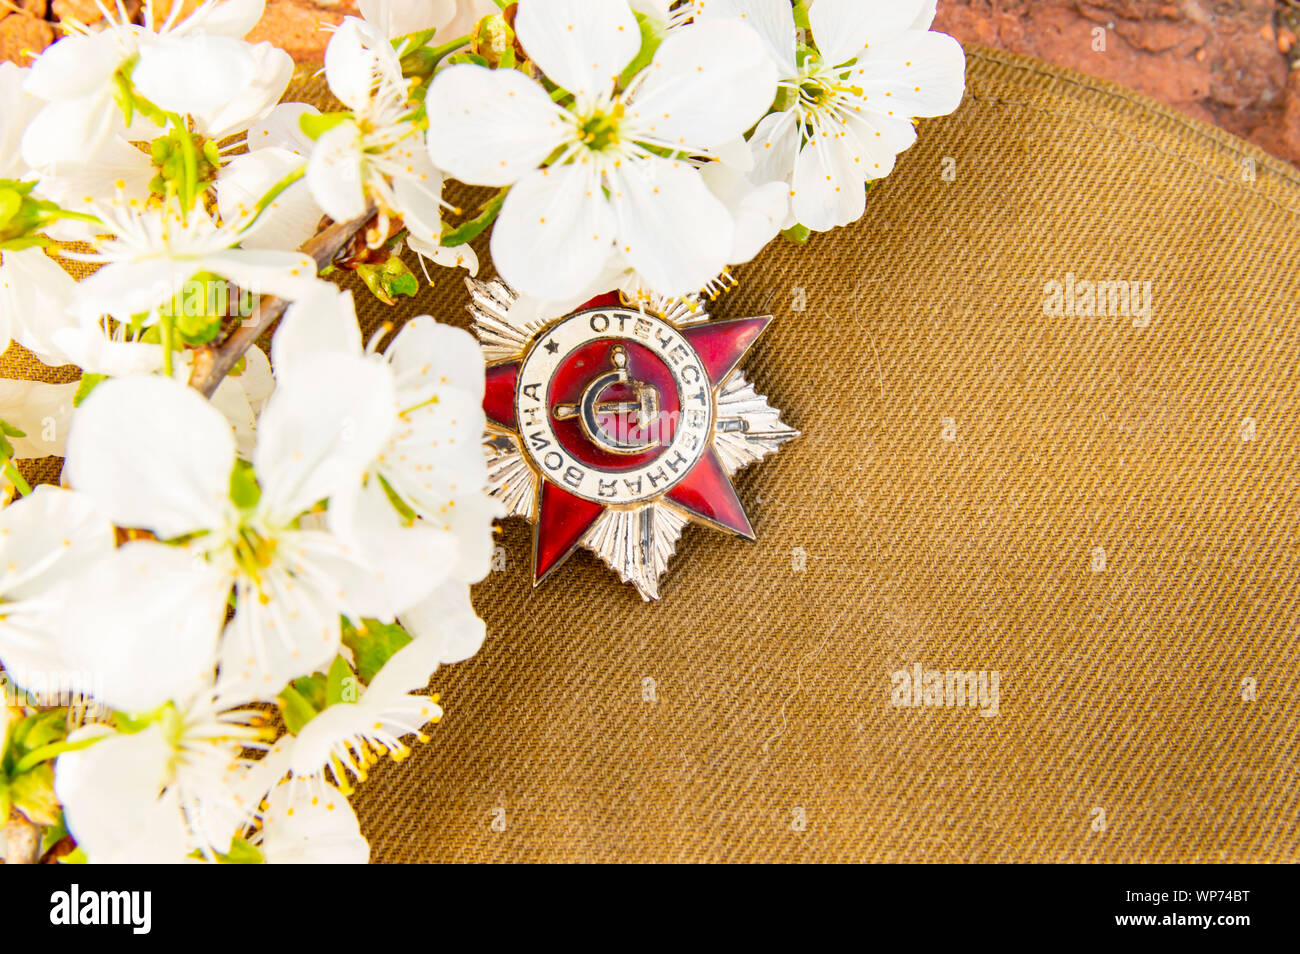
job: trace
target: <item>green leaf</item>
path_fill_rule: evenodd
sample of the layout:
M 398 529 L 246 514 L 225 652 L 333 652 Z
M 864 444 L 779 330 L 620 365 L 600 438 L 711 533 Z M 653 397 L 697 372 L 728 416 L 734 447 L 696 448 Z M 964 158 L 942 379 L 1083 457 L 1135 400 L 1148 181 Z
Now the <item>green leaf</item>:
M 69 834 L 62 810 L 60 810 L 57 819 L 43 830 L 40 851 L 42 857 L 47 853 Z
M 180 338 L 185 344 L 193 346 L 200 346 L 208 344 L 215 340 L 221 332 L 222 326 L 222 318 L 212 316 L 197 316 L 183 315 L 177 317 L 175 327 Z
M 401 516 L 407 526 L 413 525 L 418 518 L 416 513 L 400 496 L 383 475 L 376 475 L 389 501 Z
M 53 789 L 53 770 L 49 763 L 45 762 L 11 780 L 9 787 L 9 793 L 13 806 L 35 824 L 41 826 L 53 824 L 59 817 L 59 804 Z
M 162 310 L 161 316 L 172 321 L 174 329 L 184 343 L 194 346 L 209 344 L 220 335 L 225 314 L 229 309 L 230 287 L 223 279 L 210 272 L 203 271 L 193 276 Z
M 475 53 L 462 51 L 447 58 L 446 61 L 449 65 L 454 65 L 464 63 L 470 63 L 481 66 L 490 67 L 488 60 L 484 57 Z
M 327 692 L 326 683 L 326 676 L 317 673 L 294 680 L 292 684 L 294 688 L 308 700 L 317 711 L 323 710 L 327 706 L 326 699 Z
M 74 408 L 80 406 L 98 384 L 107 379 L 107 375 L 92 373 L 84 373 L 80 381 L 79 386 L 74 396 Z
M 16 192 L 21 196 L 26 197 L 33 191 L 37 183 L 34 181 L 24 181 L 0 178 L 0 189 L 8 190 Z
M 336 657 L 330 668 L 327 678 L 327 689 L 326 696 L 327 706 L 343 703 L 356 703 L 361 695 L 356 675 L 346 660 L 341 655 Z
M 58 859 L 60 864 L 88 864 L 88 859 L 83 849 L 79 847 Z
M 417 294 L 419 287 L 418 281 L 413 274 L 409 273 L 394 277 L 390 282 L 390 289 L 391 293 L 398 296 L 413 297 Z
M 807 227 L 800 224 L 797 224 L 791 228 L 786 230 L 781 233 L 784 238 L 796 244 L 805 244 L 809 239 L 811 235 L 811 230 Z
M 440 244 L 445 247 L 453 247 L 469 243 L 479 236 L 496 218 L 504 202 L 509 189 L 502 189 L 494 198 L 481 207 L 481 212 L 477 217 L 444 234 Z
M 253 510 L 260 500 L 260 488 L 252 465 L 245 462 L 237 460 L 231 474 L 230 487 L 230 498 L 241 510 Z
M 218 864 L 265 864 L 265 858 L 258 847 L 241 838 L 235 838 L 228 853 L 216 855 Z
M 357 671 L 363 681 L 369 684 L 390 658 L 412 641 L 412 637 L 399 625 L 382 623 L 376 620 L 362 620 L 359 630 L 344 618 L 342 625 L 342 641 L 352 652 L 357 665 Z
M 348 112 L 338 112 L 321 114 L 305 113 L 300 116 L 299 124 L 302 131 L 309 139 L 317 140 L 327 132 L 346 122 L 353 120 L 353 115 Z
M 7 226 L 17 215 L 23 206 L 23 196 L 14 189 L 4 188 L 0 190 L 0 227 Z
M 47 248 L 54 244 L 51 240 L 42 235 L 33 235 L 0 241 L 0 251 L 21 251 L 31 248 Z
M 619 85 L 626 88 L 632 79 L 651 63 L 666 35 L 660 24 L 653 19 L 640 12 L 635 13 L 641 33 L 641 46 L 638 53 L 619 77 Z
M 298 734 L 320 711 L 297 689 L 296 685 L 286 687 L 278 696 L 277 701 L 283 720 L 288 731 L 292 734 Z
M 811 27 L 808 8 L 804 0 L 799 0 L 795 3 L 794 10 L 794 17 L 797 29 L 811 30 Z
M 395 296 L 413 297 L 419 291 L 419 282 L 399 255 L 394 255 L 381 265 L 366 264 L 357 267 L 356 271 L 373 294 L 380 300 L 390 306 L 395 304 Z
M 7 436 L 22 438 L 27 436 L 26 433 L 0 419 L 0 432 Z
M 9 745 L 20 757 L 44 746 L 65 738 L 67 733 L 65 709 L 53 709 L 39 712 L 20 721 L 10 734 Z

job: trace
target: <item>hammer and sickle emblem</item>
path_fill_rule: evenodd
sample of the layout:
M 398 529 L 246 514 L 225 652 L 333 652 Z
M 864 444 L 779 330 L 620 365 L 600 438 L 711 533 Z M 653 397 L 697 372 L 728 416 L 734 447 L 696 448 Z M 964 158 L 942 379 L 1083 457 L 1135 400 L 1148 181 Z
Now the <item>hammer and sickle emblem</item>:
M 607 431 L 600 422 L 601 415 L 615 415 L 630 423 L 630 414 L 635 413 L 638 427 L 643 428 L 659 417 L 661 404 L 659 390 L 651 385 L 632 380 L 627 368 L 627 354 L 623 347 L 615 346 L 610 353 L 614 369 L 593 379 L 584 390 L 579 404 L 560 404 L 554 408 L 554 417 L 561 421 L 578 418 L 583 431 L 589 440 L 604 450 L 618 455 L 632 455 L 642 453 L 661 444 L 659 437 L 648 437 L 638 442 L 630 442 Z M 601 401 L 604 395 L 612 386 L 630 384 L 635 390 L 636 398 L 634 402 Z

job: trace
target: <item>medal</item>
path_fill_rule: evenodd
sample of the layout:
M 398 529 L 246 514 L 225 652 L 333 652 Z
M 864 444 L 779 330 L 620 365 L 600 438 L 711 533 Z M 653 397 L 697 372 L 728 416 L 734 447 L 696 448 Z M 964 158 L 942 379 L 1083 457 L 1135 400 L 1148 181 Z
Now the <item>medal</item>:
M 489 487 L 510 512 L 534 523 L 534 585 L 542 583 L 580 546 L 588 548 L 648 600 L 659 598 L 659 582 L 687 524 L 697 523 L 752 540 L 754 531 L 730 479 L 736 472 L 770 454 L 798 435 L 741 374 L 739 366 L 772 317 L 712 320 L 697 302 L 651 302 L 644 308 L 626 306 L 616 292 L 601 297 L 554 321 L 518 313 L 515 294 L 501 282 L 470 281 L 474 327 L 488 362 L 484 406 L 488 422 Z

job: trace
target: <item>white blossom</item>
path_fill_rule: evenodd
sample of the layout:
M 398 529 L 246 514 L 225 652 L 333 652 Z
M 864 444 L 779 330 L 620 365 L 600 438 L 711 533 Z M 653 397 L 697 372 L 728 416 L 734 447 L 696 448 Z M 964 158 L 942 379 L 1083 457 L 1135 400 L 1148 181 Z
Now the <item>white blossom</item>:
M 27 127 L 21 143 L 25 162 L 38 169 L 57 162 L 89 162 L 113 135 L 123 132 L 127 124 L 115 97 L 115 78 L 127 72 L 143 94 L 161 108 L 185 114 L 220 114 L 265 81 L 270 52 L 259 53 L 241 40 L 261 18 L 265 0 L 207 0 L 187 17 L 179 19 L 184 4 L 172 4 L 166 19 L 155 20 L 153 3 L 145 4 L 146 25 L 134 25 L 121 12 L 110 10 L 94 31 L 73 33 L 57 41 L 37 58 L 25 80 L 25 90 L 47 102 Z M 276 77 L 284 72 L 282 59 Z
M 576 293 L 617 254 L 624 255 L 652 289 L 666 295 L 689 294 L 707 285 L 724 269 L 735 238 L 734 218 L 706 186 L 694 162 L 744 132 L 765 113 L 774 99 L 776 72 L 758 36 L 745 25 L 726 21 L 692 25 L 673 32 L 662 42 L 651 64 L 620 91 L 615 82 L 640 49 L 641 34 L 633 12 L 623 0 L 593 5 L 571 0 L 521 0 L 515 26 L 524 49 L 548 78 L 574 96 L 571 107 L 559 106 L 539 83 L 516 71 L 457 64 L 436 75 L 427 98 L 433 163 L 464 182 L 511 187 L 492 234 L 493 260 L 504 278 L 522 292 L 542 299 L 563 299 Z
M 923 0 L 815 0 L 808 12 L 816 50 L 801 59 L 791 4 L 786 0 L 696 0 L 697 15 L 704 20 L 743 21 L 759 31 L 780 74 L 783 107 L 764 118 L 752 135 L 753 182 L 788 182 L 795 220 L 816 232 L 850 224 L 865 214 L 865 183 L 887 176 L 894 169 L 895 157 L 916 142 L 913 117 L 939 116 L 954 111 L 964 94 L 965 57 L 959 42 L 946 35 L 927 30 L 934 17 L 934 3 Z
M 64 474 L 71 484 L 91 496 L 119 526 L 147 529 L 163 540 L 181 540 L 179 547 L 145 543 L 138 560 L 162 562 L 164 553 L 187 552 L 196 571 L 174 583 L 178 599 L 201 607 L 235 594 L 237 609 L 222 638 L 220 652 L 223 680 L 254 684 L 264 698 L 272 698 L 287 681 L 329 663 L 339 647 L 341 615 L 389 620 L 427 595 L 439 581 L 437 568 L 447 563 L 449 546 L 424 536 L 380 579 L 356 549 L 328 531 L 299 526 L 299 518 L 316 504 L 353 485 L 389 435 L 395 403 L 390 382 L 383 370 L 362 359 L 330 354 L 296 377 L 294 389 L 278 388 L 261 415 L 253 463 L 261 494 L 250 507 L 231 498 L 231 477 L 236 458 L 234 435 L 222 415 L 192 390 L 162 377 L 132 377 L 101 383 L 74 417 Z M 121 567 L 122 585 L 127 585 L 133 567 Z M 110 592 L 106 603 L 93 612 L 114 611 Z

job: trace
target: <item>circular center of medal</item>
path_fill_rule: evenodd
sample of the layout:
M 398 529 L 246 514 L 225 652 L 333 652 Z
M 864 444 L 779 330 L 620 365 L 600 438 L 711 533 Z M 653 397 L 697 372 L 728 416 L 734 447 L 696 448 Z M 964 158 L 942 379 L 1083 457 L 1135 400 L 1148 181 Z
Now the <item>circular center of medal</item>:
M 516 391 L 516 411 L 525 452 L 546 479 L 583 498 L 608 504 L 632 504 L 662 495 L 684 478 L 704 454 L 713 422 L 713 395 L 701 360 L 686 338 L 670 323 L 624 308 L 603 308 L 570 316 L 539 335 L 521 364 Z
M 547 397 L 556 436 L 565 449 L 582 463 L 609 472 L 632 471 L 657 459 L 673 442 L 681 411 L 679 388 L 670 367 L 650 349 L 632 340 L 597 339 L 579 347 L 562 360 L 552 377 Z

